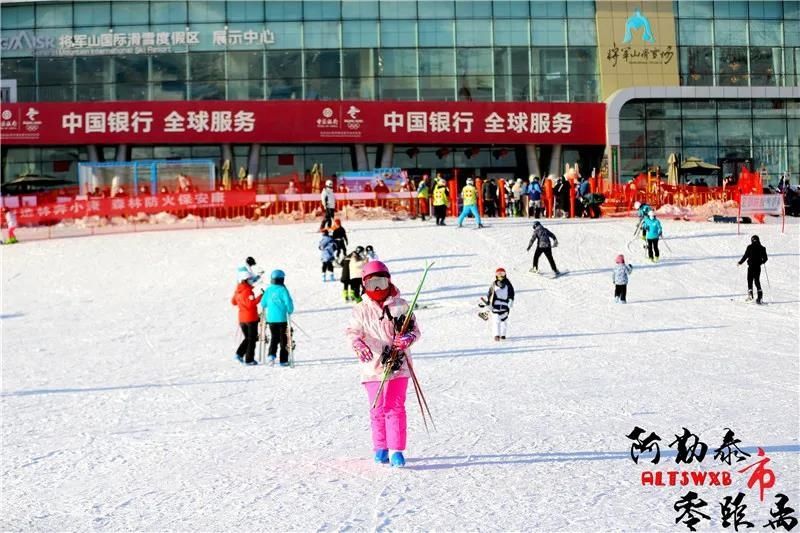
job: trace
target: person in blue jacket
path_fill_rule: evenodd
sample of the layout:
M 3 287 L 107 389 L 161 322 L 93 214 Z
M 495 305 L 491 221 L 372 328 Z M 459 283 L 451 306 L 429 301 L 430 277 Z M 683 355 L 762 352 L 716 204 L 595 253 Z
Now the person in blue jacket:
M 643 221 L 642 228 L 646 235 L 647 246 L 648 252 L 648 256 L 652 262 L 658 262 L 659 258 L 659 253 L 658 242 L 662 235 L 662 227 L 660 222 L 656 217 L 655 211 L 651 210 L 647 213 L 647 218 Z
M 653 210 L 649 204 L 636 201 L 634 204 L 634 209 L 636 209 L 638 218 L 637 231 L 640 227 L 642 230 L 642 240 L 646 240 L 646 233 L 643 227 L 643 224 L 649 212 Z
M 288 338 L 289 317 L 294 311 L 293 299 L 284 284 L 285 278 L 284 270 L 273 270 L 270 277 L 271 283 L 264 292 L 260 304 L 266 314 L 266 319 L 270 332 L 270 342 L 268 350 L 270 364 L 274 364 L 280 345 L 280 366 L 289 366 L 288 355 L 289 351 Z
M 529 197 L 529 211 L 528 215 L 538 219 L 543 211 L 542 206 L 542 191 L 539 176 L 533 176 L 528 188 L 527 193 Z
M 335 241 L 329 234 L 328 230 L 326 229 L 322 231 L 323 236 L 317 248 L 321 251 L 322 273 L 322 282 L 329 281 L 326 275 L 330 272 L 330 281 L 335 281 L 333 263 L 337 249 Z

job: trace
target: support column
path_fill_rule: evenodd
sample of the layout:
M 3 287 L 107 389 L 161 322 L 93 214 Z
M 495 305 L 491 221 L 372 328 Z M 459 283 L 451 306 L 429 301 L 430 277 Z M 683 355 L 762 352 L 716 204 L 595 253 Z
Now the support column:
M 529 174 L 536 176 L 542 177 L 539 164 L 538 158 L 536 152 L 536 145 L 532 144 L 526 144 L 525 147 L 527 162 L 528 164 Z
M 223 165 L 225 161 L 230 161 L 231 175 L 236 175 L 236 167 L 234 158 L 233 154 L 232 145 L 227 143 L 221 145 L 222 161 Z
M 253 176 L 253 178 L 257 180 L 258 178 L 260 167 L 260 149 L 261 145 L 258 143 L 254 143 L 250 145 L 250 150 L 248 155 L 247 172 L 249 176 Z
M 91 145 L 87 145 L 87 156 L 89 162 L 99 162 L 100 160 L 98 146 L 94 144 L 89 144 Z
M 562 145 L 558 144 L 553 146 L 548 170 L 548 174 L 552 174 L 556 176 L 556 177 L 561 176 L 564 174 L 560 166 L 561 163 Z
M 367 156 L 366 146 L 363 144 L 355 144 L 354 146 L 356 165 L 356 170 L 361 171 L 369 170 L 369 164 Z
M 394 145 L 390 143 L 383 144 L 383 149 L 380 161 L 380 168 L 387 168 L 392 166 L 393 159 Z
M 118 162 L 123 162 L 128 161 L 128 144 L 119 144 L 116 149 L 115 160 Z

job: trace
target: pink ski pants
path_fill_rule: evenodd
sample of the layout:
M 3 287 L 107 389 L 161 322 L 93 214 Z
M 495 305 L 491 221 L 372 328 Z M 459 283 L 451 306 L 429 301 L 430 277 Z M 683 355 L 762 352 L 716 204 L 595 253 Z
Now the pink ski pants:
M 373 446 L 373 450 L 389 449 L 399 451 L 405 450 L 407 434 L 405 402 L 408 382 L 408 377 L 387 380 L 381 393 L 381 397 L 378 401 L 374 409 L 370 409 L 371 426 Z M 376 381 L 364 382 L 371 407 L 381 383 Z

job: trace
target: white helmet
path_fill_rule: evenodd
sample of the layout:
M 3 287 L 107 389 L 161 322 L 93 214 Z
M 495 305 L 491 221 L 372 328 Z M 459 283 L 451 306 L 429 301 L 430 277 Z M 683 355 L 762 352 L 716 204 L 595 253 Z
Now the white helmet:
M 641 206 L 641 202 L 637 201 L 636 200 L 633 207 L 638 210 Z
M 471 178 L 467 178 L 466 183 L 466 184 L 471 186 L 474 185 L 474 180 Z
M 656 216 L 656 214 L 654 210 L 650 210 L 648 213 L 648 217 L 651 219 L 654 219 Z
M 333 181 L 329 179 L 325 181 L 325 187 L 332 188 L 333 186 Z

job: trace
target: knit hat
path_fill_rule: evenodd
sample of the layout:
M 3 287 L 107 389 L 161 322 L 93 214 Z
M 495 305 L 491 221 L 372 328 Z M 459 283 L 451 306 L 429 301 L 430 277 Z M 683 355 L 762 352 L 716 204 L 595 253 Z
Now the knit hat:
M 500 267 L 496 269 L 495 276 L 506 276 L 506 272 L 504 268 L 502 267 Z
M 620 254 L 616 256 L 616 263 L 619 264 L 623 264 L 625 263 L 625 259 L 623 254 Z

